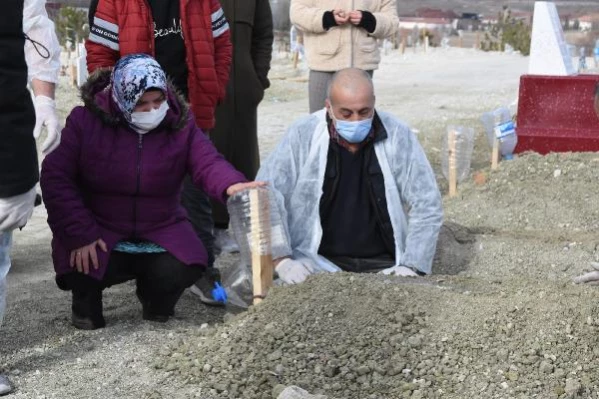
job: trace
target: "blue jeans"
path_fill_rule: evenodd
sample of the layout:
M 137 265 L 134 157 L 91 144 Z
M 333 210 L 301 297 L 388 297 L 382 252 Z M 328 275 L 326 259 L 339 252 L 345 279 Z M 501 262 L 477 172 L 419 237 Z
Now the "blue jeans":
M 7 289 L 6 278 L 9 270 L 11 266 L 10 257 L 10 251 L 12 244 L 12 231 L 8 232 L 0 232 L 0 324 L 1 326 L 4 315 L 6 303 L 6 295 Z

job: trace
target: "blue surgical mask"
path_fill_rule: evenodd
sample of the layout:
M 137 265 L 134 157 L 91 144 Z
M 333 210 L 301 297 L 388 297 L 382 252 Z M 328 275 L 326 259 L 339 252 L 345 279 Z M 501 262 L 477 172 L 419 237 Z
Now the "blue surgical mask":
M 365 140 L 371 130 L 373 121 L 373 117 L 367 119 L 356 121 L 351 121 L 337 120 L 331 108 L 331 116 L 335 123 L 335 128 L 338 134 L 345 139 L 348 143 L 359 143 Z

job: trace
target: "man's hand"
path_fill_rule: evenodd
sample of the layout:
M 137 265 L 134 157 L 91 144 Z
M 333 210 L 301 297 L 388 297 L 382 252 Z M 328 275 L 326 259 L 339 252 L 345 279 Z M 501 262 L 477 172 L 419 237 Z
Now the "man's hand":
M 341 9 L 335 9 L 332 11 L 335 19 L 336 24 L 340 26 L 345 24 L 349 21 L 350 17 L 348 13 L 345 11 Z
M 78 272 L 81 272 L 85 274 L 89 274 L 90 266 L 90 260 L 93 267 L 96 271 L 99 267 L 98 256 L 97 257 L 96 245 L 105 252 L 107 252 L 107 248 L 106 243 L 101 239 L 99 239 L 94 242 L 88 245 L 82 247 L 75 250 L 71 251 L 70 256 L 70 268 L 76 267 Z
M 359 10 L 354 10 L 349 13 L 348 18 L 350 23 L 357 26 L 358 25 L 359 25 L 362 20 L 362 12 Z
M 399 276 L 404 277 L 418 277 L 418 274 L 411 269 L 405 266 L 394 266 L 389 268 L 387 268 L 378 273 L 381 273 L 387 275 Z
M 599 285 L 599 263 L 595 262 L 591 262 L 590 264 L 595 270 L 576 277 L 573 280 L 575 284 L 585 283 L 589 285 Z
M 33 211 L 36 195 L 35 187 L 25 193 L 16 196 L 5 198 L 0 198 L 0 232 L 8 232 L 25 226 Z
M 278 263 L 275 267 L 275 270 L 281 280 L 288 284 L 297 284 L 303 282 L 310 275 L 314 273 L 313 267 L 308 259 L 296 260 L 290 258 L 286 258 L 278 262 Z
M 227 188 L 226 193 L 228 196 L 232 196 L 237 193 L 243 190 L 261 187 L 265 187 L 268 183 L 259 181 L 254 181 L 252 182 L 240 183 L 234 184 L 230 186 Z
M 34 101 L 36 117 L 36 122 L 34 130 L 34 136 L 37 140 L 40 137 L 42 126 L 46 126 L 47 132 L 47 137 L 42 146 L 42 153 L 46 155 L 53 151 L 60 143 L 60 132 L 61 130 L 56 113 L 56 109 L 55 100 L 49 97 L 42 95 L 36 96 Z

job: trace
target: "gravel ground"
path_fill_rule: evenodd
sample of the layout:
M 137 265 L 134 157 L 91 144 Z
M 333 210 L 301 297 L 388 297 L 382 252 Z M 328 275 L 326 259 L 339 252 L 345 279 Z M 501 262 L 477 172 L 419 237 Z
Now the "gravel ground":
M 416 281 L 378 276 L 354 276 L 345 273 L 313 277 L 305 285 L 274 290 L 266 302 L 228 321 L 217 328 L 198 333 L 178 344 L 156 361 L 155 367 L 172 373 L 187 384 L 209 388 L 218 398 L 270 398 L 272 390 L 279 385 L 297 385 L 311 392 L 339 398 L 567 398 L 596 398 L 599 381 L 596 372 L 599 352 L 597 348 L 599 317 L 594 289 L 567 284 L 519 279 L 486 281 L 466 276 L 434 276 Z
M 444 199 L 446 218 L 432 276 L 415 280 L 369 275 L 340 274 L 314 277 L 300 286 L 274 289 L 265 302 L 244 312 L 234 309 L 207 308 L 187 292 L 177 307 L 177 317 L 165 324 L 144 322 L 131 283 L 112 288 L 105 293 L 107 328 L 91 332 L 76 331 L 69 323 L 70 303 L 68 295 L 54 285 L 45 210 L 39 207 L 26 229 L 15 234 L 7 316 L 1 331 L 0 362 L 19 388 L 10 398 L 272 398 L 283 386 L 295 385 L 330 398 L 599 398 L 597 332 L 599 325 L 596 288 L 573 286 L 570 278 L 584 271 L 591 261 L 598 260 L 597 209 L 593 190 L 599 157 L 592 154 L 570 154 L 541 157 L 531 153 L 500 165 L 499 171 L 488 171 L 489 150 L 479 120 L 481 113 L 512 102 L 516 97 L 519 76 L 526 71 L 527 59 L 515 54 L 491 54 L 462 49 L 438 50 L 427 53 L 389 54 L 375 74 L 378 106 L 402 117 L 416 129 L 445 193 L 446 183 L 440 176 L 441 137 L 448 123 L 475 127 L 477 134 L 472 163 L 478 179 L 460 184 L 458 198 Z M 266 157 L 280 138 L 286 125 L 307 111 L 305 71 L 294 71 L 285 59 L 276 59 L 271 76 L 273 84 L 259 110 L 262 155 Z M 77 101 L 75 91 L 63 84 L 57 101 L 63 117 Z M 237 257 L 229 255 L 218 259 L 222 269 L 235 264 Z

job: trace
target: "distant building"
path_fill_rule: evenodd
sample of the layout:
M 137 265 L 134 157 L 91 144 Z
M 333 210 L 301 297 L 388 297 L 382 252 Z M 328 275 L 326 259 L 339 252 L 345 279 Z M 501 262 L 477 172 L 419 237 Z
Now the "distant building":
M 510 10 L 503 10 L 504 15 L 505 17 L 505 12 L 509 12 L 510 17 L 517 21 L 521 21 L 527 25 L 532 25 L 533 13 L 528 11 Z M 483 16 L 481 19 L 481 24 L 487 28 L 490 26 L 498 24 L 501 13 L 490 16 Z
M 463 13 L 457 21 L 456 28 L 457 30 L 466 31 L 476 31 L 480 30 L 482 22 L 479 14 L 475 13 Z
M 399 25 L 400 29 L 408 29 L 406 30 L 419 29 L 436 30 L 443 29 L 453 29 L 454 27 L 453 21 L 450 21 L 446 19 L 438 18 L 431 18 L 409 17 L 400 17 L 400 23 Z
M 486 26 L 493 25 L 497 24 L 499 21 L 497 14 L 492 16 L 483 16 L 481 19 L 481 23 Z
M 480 20 L 480 14 L 474 13 L 462 13 L 460 19 Z
M 574 28 L 577 25 L 579 31 L 583 32 L 587 32 L 593 30 L 599 29 L 599 13 L 594 13 L 585 15 L 578 18 L 574 23 Z
M 577 29 L 577 24 L 576 22 L 580 16 L 581 15 L 571 14 L 559 14 L 560 22 L 564 31 L 570 30 Z
M 435 19 L 444 19 L 449 21 L 453 21 L 459 19 L 459 15 L 457 15 L 454 11 L 450 10 L 445 10 L 429 8 L 419 8 L 414 12 L 414 16 L 417 17 Z
M 533 15 L 533 13 L 528 11 L 517 11 L 515 10 L 510 13 L 511 17 L 515 19 L 517 21 L 521 21 L 525 24 L 530 25 L 532 25 Z
M 450 30 L 455 29 L 459 16 L 454 12 L 450 10 L 445 11 L 440 9 L 424 8 L 419 8 L 413 13 L 405 15 L 400 15 L 400 30 L 426 29 L 427 30 Z

